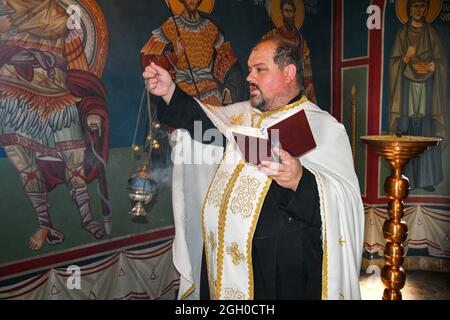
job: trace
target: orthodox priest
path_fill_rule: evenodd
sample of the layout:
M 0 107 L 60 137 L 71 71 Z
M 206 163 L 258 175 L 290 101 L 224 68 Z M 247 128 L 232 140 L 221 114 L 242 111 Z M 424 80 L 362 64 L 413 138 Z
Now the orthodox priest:
M 179 298 L 208 299 L 360 299 L 359 274 L 363 242 L 363 209 L 358 182 L 354 169 L 348 137 L 343 126 L 328 114 L 303 97 L 303 73 L 299 49 L 279 39 L 263 40 L 255 46 L 248 60 L 250 101 L 230 105 L 225 108 L 205 105 L 187 95 L 175 85 L 168 72 L 153 63 L 143 73 L 150 93 L 161 97 L 167 103 L 159 111 L 160 120 L 174 127 L 186 129 L 196 141 L 193 145 L 185 142 L 186 133 L 179 133 L 174 153 L 173 199 L 176 231 L 174 246 L 174 263 L 181 275 Z M 314 150 L 297 159 L 281 148 L 273 148 L 281 160 L 263 162 L 257 166 L 245 162 L 231 134 L 234 125 L 263 128 L 302 109 L 306 112 L 317 146 Z M 201 136 L 213 136 L 212 127 L 220 131 L 210 148 L 225 148 L 222 155 L 203 149 L 204 160 L 219 159 L 215 173 L 202 169 L 202 165 L 191 165 L 184 159 L 189 158 L 189 147 L 197 148 L 196 143 L 212 140 Z M 221 136 L 226 138 L 225 144 L 220 142 Z M 201 120 L 200 134 L 198 124 L 193 123 Z

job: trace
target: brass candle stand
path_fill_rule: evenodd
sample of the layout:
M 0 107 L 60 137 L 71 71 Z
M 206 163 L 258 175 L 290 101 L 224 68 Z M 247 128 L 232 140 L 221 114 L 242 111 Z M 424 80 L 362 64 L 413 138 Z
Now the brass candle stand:
M 380 156 L 384 157 L 389 163 L 391 170 L 391 175 L 386 178 L 384 187 L 385 195 L 389 198 L 388 203 L 388 216 L 383 225 L 383 233 L 386 243 L 384 252 L 385 260 L 385 265 L 381 272 L 382 281 L 385 287 L 383 295 L 383 300 L 401 300 L 402 296 L 400 291 L 403 287 L 406 279 L 405 271 L 402 266 L 404 259 L 404 248 L 403 243 L 406 239 L 407 235 L 407 224 L 402 220 L 404 213 L 404 204 L 403 200 L 408 196 L 409 182 L 407 178 L 402 173 L 405 165 L 410 159 L 418 156 L 429 147 L 436 145 L 441 141 L 441 138 L 409 136 L 383 135 L 375 135 L 371 136 L 361 136 L 362 141 L 370 147 Z

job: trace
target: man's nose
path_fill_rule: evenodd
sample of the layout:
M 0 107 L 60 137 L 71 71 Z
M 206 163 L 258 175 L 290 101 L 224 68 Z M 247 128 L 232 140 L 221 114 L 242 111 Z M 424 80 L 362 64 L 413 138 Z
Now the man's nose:
M 251 83 L 254 78 L 251 71 L 250 73 L 249 71 L 249 73 L 246 79 L 247 81 L 247 82 Z

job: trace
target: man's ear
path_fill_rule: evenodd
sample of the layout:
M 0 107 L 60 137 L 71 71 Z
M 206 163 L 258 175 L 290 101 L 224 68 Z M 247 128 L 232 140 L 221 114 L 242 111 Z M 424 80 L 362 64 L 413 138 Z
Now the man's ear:
M 285 82 L 287 83 L 291 83 L 292 81 L 296 81 L 296 76 L 297 70 L 294 64 L 289 64 L 284 68 L 283 73 L 285 77 Z

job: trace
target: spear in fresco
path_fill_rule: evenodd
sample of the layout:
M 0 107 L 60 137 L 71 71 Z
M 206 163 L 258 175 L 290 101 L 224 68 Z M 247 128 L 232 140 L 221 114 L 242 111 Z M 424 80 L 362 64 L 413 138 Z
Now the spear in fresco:
M 199 99 L 200 99 L 200 94 L 198 89 L 197 84 L 195 80 L 193 72 L 188 56 L 186 50 L 183 50 L 184 54 L 193 83 L 195 88 L 196 94 L 196 98 Z M 176 29 L 177 35 L 183 45 L 184 45 L 179 28 L 177 23 L 171 6 L 170 1 L 167 1 L 168 6 L 170 11 L 171 17 L 174 23 Z

